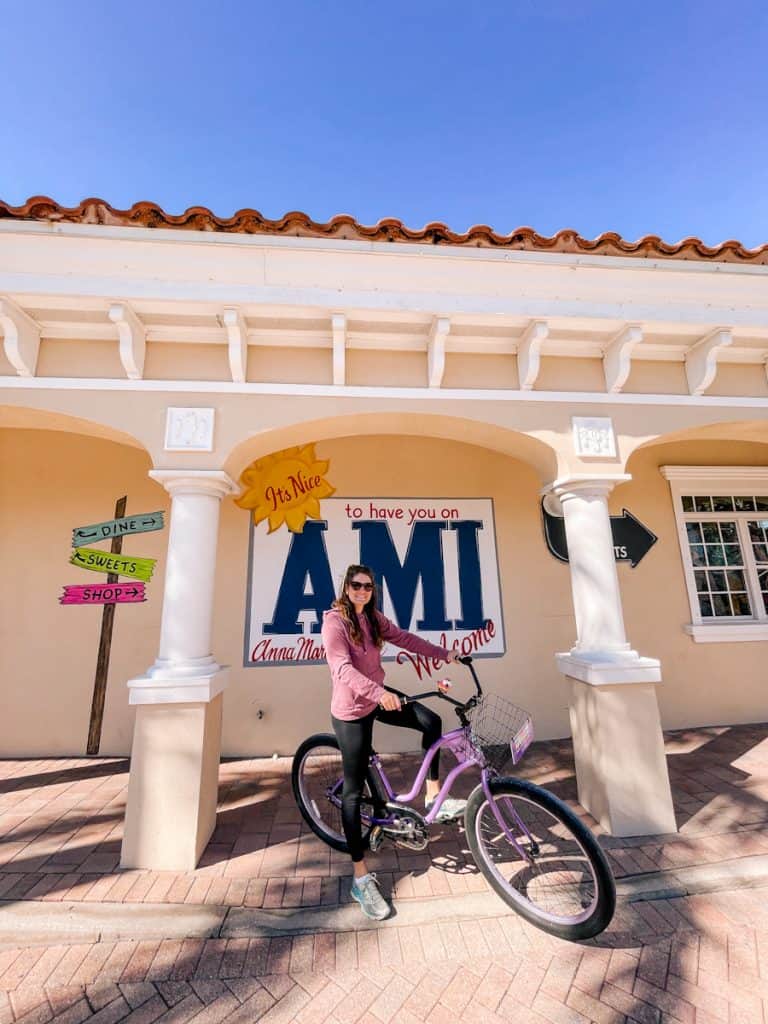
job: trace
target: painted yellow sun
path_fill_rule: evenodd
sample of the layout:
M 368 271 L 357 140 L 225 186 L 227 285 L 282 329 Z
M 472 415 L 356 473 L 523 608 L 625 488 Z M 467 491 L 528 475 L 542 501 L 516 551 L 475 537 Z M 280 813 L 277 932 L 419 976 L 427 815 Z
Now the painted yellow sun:
M 314 443 L 287 449 L 264 457 L 254 462 L 241 474 L 240 483 L 244 491 L 235 501 L 238 506 L 252 510 L 254 525 L 268 519 L 270 534 L 284 523 L 291 532 L 301 533 L 307 518 L 321 519 L 320 500 L 332 495 L 335 490 L 324 478 L 330 461 L 316 459 Z

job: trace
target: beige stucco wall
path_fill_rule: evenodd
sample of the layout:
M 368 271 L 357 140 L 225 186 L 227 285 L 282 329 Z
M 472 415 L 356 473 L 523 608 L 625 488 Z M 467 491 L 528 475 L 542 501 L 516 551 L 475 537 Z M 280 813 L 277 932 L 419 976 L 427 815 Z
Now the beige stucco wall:
M 739 442 L 689 441 L 654 445 L 637 451 L 627 466 L 633 481 L 614 490 L 610 503 L 612 513 L 619 514 L 625 506 L 659 536 L 657 542 L 637 568 L 631 570 L 627 563 L 619 563 L 620 586 L 629 638 L 636 650 L 661 659 L 663 683 L 657 688 L 663 728 L 762 721 L 768 716 L 768 641 L 697 643 L 682 630 L 691 617 L 669 485 L 657 468 L 662 465 L 768 465 L 768 445 Z
M 127 512 L 146 512 L 169 508 L 165 490 L 148 478 L 149 460 L 144 452 L 108 441 L 59 431 L 12 429 L 0 431 L 0 522 L 0 558 L 4 567 L 0 598 L 0 669 L 4 710 L 0 720 L 0 756 L 85 753 L 102 612 L 101 606 L 62 606 L 57 602 L 64 585 L 106 582 L 106 576 L 69 565 L 72 528 L 113 518 L 116 499 L 127 494 Z M 101 754 L 126 754 L 130 749 L 133 715 L 128 709 L 125 679 L 144 670 L 156 656 L 163 581 L 163 566 L 167 531 L 124 539 L 124 552 L 160 559 L 145 603 L 123 605 L 116 608 L 101 748 Z
M 5 570 L 0 597 L 0 668 L 3 680 L 4 714 L 0 723 L 0 755 L 82 754 L 85 747 L 101 614 L 98 607 L 61 607 L 57 601 L 64 583 L 98 582 L 99 576 L 68 565 L 72 527 L 112 517 L 115 499 L 126 492 L 129 512 L 169 509 L 168 494 L 146 476 L 151 461 L 141 449 L 63 431 L 9 428 L 0 432 L 0 462 L 2 473 L 0 552 Z M 317 454 L 330 460 L 329 477 L 340 495 L 494 497 L 507 651 L 506 657 L 481 661 L 481 677 L 488 687 L 531 709 L 541 738 L 568 734 L 567 687 L 555 667 L 553 655 L 572 646 L 574 632 L 568 568 L 546 552 L 539 514 L 539 477 L 528 464 L 501 453 L 445 439 L 389 435 L 323 440 Z M 628 636 L 639 653 L 661 658 L 664 682 L 657 688 L 664 727 L 764 720 L 766 642 L 697 644 L 682 630 L 690 617 L 668 484 L 657 470 L 661 464 L 765 465 L 768 445 L 739 442 L 696 441 L 652 446 L 635 452 L 628 467 L 634 479 L 614 492 L 610 504 L 617 515 L 625 505 L 659 536 L 659 541 L 636 569 L 618 565 Z M 306 733 L 328 727 L 329 678 L 325 666 L 242 668 L 247 568 L 248 515 L 227 498 L 222 505 L 215 606 L 214 655 L 232 667 L 224 702 L 223 752 L 230 755 L 289 753 Z M 167 531 L 126 539 L 125 550 L 160 559 L 145 604 L 117 608 L 102 744 L 103 754 L 127 754 L 130 748 L 133 721 L 124 681 L 143 672 L 157 656 Z M 423 689 L 407 667 L 391 666 L 391 681 L 405 689 Z M 409 747 L 408 734 L 381 728 L 381 749 Z M 450 672 L 458 686 L 464 670 Z

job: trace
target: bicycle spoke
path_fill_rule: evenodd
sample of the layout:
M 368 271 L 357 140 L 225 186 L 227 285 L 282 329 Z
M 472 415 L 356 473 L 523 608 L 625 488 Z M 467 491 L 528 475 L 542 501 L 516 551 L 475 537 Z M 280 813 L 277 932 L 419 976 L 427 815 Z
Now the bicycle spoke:
M 589 857 L 567 827 L 544 808 L 522 797 L 505 796 L 496 801 L 496 806 L 514 839 L 529 860 L 523 861 L 500 827 L 492 808 L 486 801 L 481 808 L 476 821 L 477 838 L 486 855 L 490 868 L 515 898 L 524 901 L 549 918 L 572 921 L 586 918 L 594 908 L 597 897 L 597 883 Z

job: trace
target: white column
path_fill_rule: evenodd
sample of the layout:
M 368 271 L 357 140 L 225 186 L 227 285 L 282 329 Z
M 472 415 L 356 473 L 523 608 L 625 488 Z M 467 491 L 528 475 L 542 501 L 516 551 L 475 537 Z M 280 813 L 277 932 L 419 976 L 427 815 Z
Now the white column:
M 143 676 L 128 681 L 129 701 L 136 709 L 121 866 L 157 870 L 193 870 L 215 826 L 223 696 L 227 669 L 214 659 L 211 643 L 216 556 L 221 498 L 238 490 L 224 472 L 201 470 L 154 470 L 149 476 L 163 484 L 172 496 L 159 652 L 156 661 Z
M 631 479 L 630 475 L 596 477 L 577 475 L 555 481 L 548 489 L 559 498 L 563 513 L 568 552 L 577 636 L 572 651 L 556 655 L 559 669 L 571 682 L 570 712 L 579 800 L 610 834 L 621 836 L 672 833 L 676 828 L 655 687 L 662 680 L 659 660 L 640 656 L 627 642 L 607 498 L 614 485 Z
M 598 479 L 573 479 L 554 483 L 553 489 L 562 506 L 569 555 L 570 573 L 578 638 L 572 652 L 604 658 L 609 652 L 616 657 L 630 650 L 626 638 L 607 498 L 616 483 L 631 478 L 624 475 L 618 478 Z
M 213 656 L 211 640 L 216 558 L 220 505 L 222 497 L 239 491 L 227 474 L 219 471 L 152 470 L 149 475 L 164 485 L 172 497 L 159 652 L 155 662 L 143 677 L 129 681 L 130 704 L 181 702 L 192 700 L 209 700 L 224 688 L 225 675 Z

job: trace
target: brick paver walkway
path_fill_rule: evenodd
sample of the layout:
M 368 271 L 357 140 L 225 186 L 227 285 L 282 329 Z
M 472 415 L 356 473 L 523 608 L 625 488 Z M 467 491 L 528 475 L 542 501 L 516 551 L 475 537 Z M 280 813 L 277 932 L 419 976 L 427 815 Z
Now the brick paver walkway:
M 179 873 L 118 870 L 128 766 L 125 759 L 0 761 L 0 899 L 201 903 L 268 908 L 334 906 L 348 899 L 349 860 L 315 839 L 301 819 L 290 792 L 290 759 L 232 760 L 221 765 L 219 822 L 196 872 Z M 601 836 L 616 876 L 709 863 L 768 852 L 768 724 L 673 731 L 665 735 L 679 834 L 622 839 Z M 485 882 L 476 871 L 456 825 L 437 831 L 426 852 L 414 853 L 386 844 L 370 862 L 399 900 L 485 890 Z M 570 741 L 536 743 L 518 771 L 566 799 L 597 833 L 600 829 L 578 804 Z M 414 758 L 385 758 L 394 780 L 413 777 Z M 465 796 L 476 782 L 466 778 Z
M 95 1022 L 246 1021 L 357 1024 L 529 1021 L 565 1024 L 680 1021 L 684 1024 L 768 1024 L 768 892 L 767 888 L 620 905 L 610 929 L 589 943 L 567 945 L 538 931 L 513 916 L 398 927 L 396 918 L 387 928 L 262 938 L 160 940 L 0 948 L 0 1023 Z M 261 907 L 335 906 L 347 899 L 347 859 L 332 853 L 303 828 L 290 795 L 288 760 L 232 761 L 222 765 L 219 822 L 199 869 L 186 873 L 119 871 L 118 863 L 127 776 L 126 760 L 62 760 L 0 762 L 0 900 L 179 903 Z M 618 876 L 768 852 L 768 725 L 673 731 L 665 736 L 680 834 L 622 840 L 601 836 Z M 456 826 L 447 826 L 421 855 L 386 847 L 376 858 L 378 872 L 399 901 L 484 890 Z M 569 742 L 536 744 L 523 766 L 523 773 L 559 793 L 577 808 Z M 405 768 L 407 759 L 392 759 L 392 775 Z

